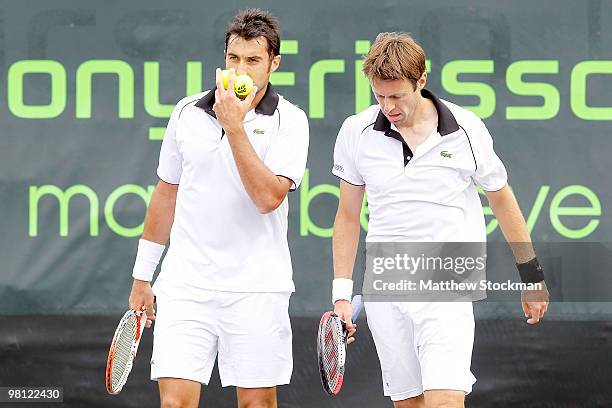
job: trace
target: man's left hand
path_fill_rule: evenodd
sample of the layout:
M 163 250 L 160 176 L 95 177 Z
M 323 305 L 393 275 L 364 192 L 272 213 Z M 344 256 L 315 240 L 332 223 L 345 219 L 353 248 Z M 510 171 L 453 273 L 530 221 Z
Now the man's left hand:
M 544 315 L 546 313 L 549 302 L 549 293 L 543 280 L 540 284 L 542 285 L 542 289 L 536 290 L 524 290 L 521 294 L 521 303 L 528 324 L 536 324 Z

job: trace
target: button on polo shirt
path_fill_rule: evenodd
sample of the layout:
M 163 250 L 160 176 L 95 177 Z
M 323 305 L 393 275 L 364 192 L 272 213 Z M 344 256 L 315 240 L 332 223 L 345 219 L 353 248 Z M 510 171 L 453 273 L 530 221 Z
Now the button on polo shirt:
M 213 290 L 244 292 L 271 292 L 294 291 L 291 260 L 287 240 L 288 201 L 287 197 L 277 209 L 267 214 L 260 213 L 246 191 L 240 178 L 227 136 L 217 120 L 212 108 L 214 104 L 214 90 L 182 99 L 176 106 L 170 118 L 162 144 L 157 172 L 160 179 L 170 184 L 178 184 L 174 222 L 170 233 L 170 245 L 158 279 L 175 281 Z M 266 93 L 256 108 L 248 112 L 244 120 L 246 134 L 257 155 L 273 173 L 291 179 L 293 191 L 299 186 L 305 170 L 309 138 L 307 117 L 304 112 L 279 95 L 268 85 Z
M 438 126 L 416 150 L 412 152 L 397 129 L 382 112 L 379 105 L 373 105 L 364 111 L 345 120 L 339 132 L 335 145 L 333 174 L 353 185 L 365 185 L 369 210 L 369 220 L 367 242 L 405 241 L 410 242 L 486 242 L 486 234 L 484 216 L 476 185 L 480 186 L 486 191 L 497 191 L 507 184 L 507 175 L 505 167 L 493 149 L 493 141 L 483 122 L 473 113 L 447 101 L 441 100 L 428 90 L 422 90 L 422 96 L 432 101 L 438 113 Z

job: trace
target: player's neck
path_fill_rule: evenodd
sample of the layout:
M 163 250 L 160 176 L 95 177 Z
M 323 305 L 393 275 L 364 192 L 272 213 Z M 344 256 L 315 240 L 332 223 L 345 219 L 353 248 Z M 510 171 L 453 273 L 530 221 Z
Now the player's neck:
M 250 110 L 255 109 L 263 98 L 266 93 L 268 85 L 268 83 L 266 83 L 266 84 L 260 91 L 258 88 L 256 96 L 252 103 L 251 102 Z
M 418 132 L 419 129 L 431 127 L 433 123 L 437 123 L 437 112 L 434 105 L 430 100 L 419 95 L 418 97 L 418 101 L 412 114 L 402 123 L 396 126 L 400 132 L 404 131 L 411 132 Z

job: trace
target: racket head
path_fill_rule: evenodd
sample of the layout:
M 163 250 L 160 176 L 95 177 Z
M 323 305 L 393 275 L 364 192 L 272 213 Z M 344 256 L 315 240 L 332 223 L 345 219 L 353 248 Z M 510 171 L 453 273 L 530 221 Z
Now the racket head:
M 138 347 L 145 325 L 147 317 L 145 311 L 128 310 L 121 319 L 115 331 L 109 350 L 107 361 L 105 380 L 107 392 L 112 395 L 119 394 L 126 382 L 133 365 L 133 361 L 137 353 Z
M 317 348 L 320 376 L 324 390 L 331 396 L 335 396 L 339 394 L 342 386 L 345 368 L 346 354 L 346 333 L 344 325 L 340 319 L 335 313 L 328 311 L 322 315 L 320 322 L 317 339 Z

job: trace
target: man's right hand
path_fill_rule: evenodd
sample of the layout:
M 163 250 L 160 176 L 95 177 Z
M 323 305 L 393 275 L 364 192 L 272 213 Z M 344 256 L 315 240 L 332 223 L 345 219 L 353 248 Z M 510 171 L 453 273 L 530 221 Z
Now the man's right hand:
M 146 309 L 147 321 L 144 327 L 150 328 L 154 319 L 155 321 L 155 312 L 153 307 L 154 301 L 154 297 L 150 282 L 134 279 L 133 284 L 129 298 L 129 308 L 135 310 L 141 310 L 144 305 Z
M 353 308 L 350 302 L 346 300 L 337 300 L 335 303 L 334 312 L 341 320 L 345 322 L 345 326 L 348 332 L 348 336 L 347 344 L 351 344 L 355 340 L 352 336 L 356 331 L 356 324 L 352 323 L 352 318 Z

